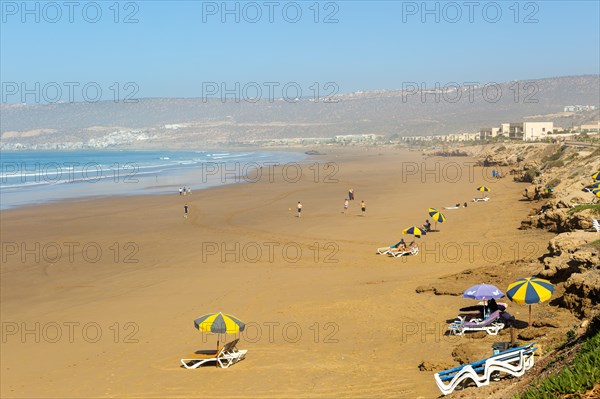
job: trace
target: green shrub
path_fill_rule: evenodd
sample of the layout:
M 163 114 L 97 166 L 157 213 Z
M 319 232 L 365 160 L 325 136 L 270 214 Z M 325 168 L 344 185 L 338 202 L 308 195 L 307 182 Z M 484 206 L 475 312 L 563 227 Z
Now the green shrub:
M 584 205 L 578 205 L 568 210 L 568 214 L 572 214 L 581 212 L 582 211 L 587 209 L 591 209 L 592 211 L 591 213 L 595 215 L 600 215 L 600 204 L 588 204 Z
M 584 394 L 600 382 L 600 332 L 596 332 L 592 337 L 587 339 L 574 359 L 557 374 L 548 377 L 539 381 L 521 395 L 515 397 L 521 399 L 555 398 L 570 394 Z
M 567 147 L 563 145 L 553 154 L 542 158 L 542 162 L 548 162 L 555 161 L 559 160 L 563 153 Z
M 564 166 L 564 161 L 560 160 L 554 160 L 546 162 L 545 167 L 549 169 L 552 168 L 556 167 L 560 167 Z
M 523 176 L 523 181 L 527 182 L 531 182 L 530 183 L 534 181 L 535 177 L 539 176 L 540 173 L 538 169 L 537 168 L 533 168 L 526 171 Z

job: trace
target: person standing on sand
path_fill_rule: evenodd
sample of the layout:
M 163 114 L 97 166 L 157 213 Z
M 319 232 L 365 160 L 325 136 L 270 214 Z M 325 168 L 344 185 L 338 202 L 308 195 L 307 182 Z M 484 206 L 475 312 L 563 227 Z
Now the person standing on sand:
M 302 217 L 301 216 L 301 214 L 303 206 L 299 200 L 297 206 L 298 218 Z
M 181 196 L 183 193 L 183 189 L 181 186 L 179 189 L 179 195 Z
M 187 218 L 188 216 L 188 207 L 187 202 L 184 206 L 184 218 Z
M 364 201 L 365 200 L 361 200 L 361 205 L 360 203 L 362 214 L 362 216 L 365 216 L 366 209 L 366 205 Z
M 349 200 L 347 199 L 345 199 L 344 202 L 344 209 L 343 213 L 346 214 L 348 209 L 349 204 Z
M 353 188 L 350 188 L 349 191 L 348 199 L 350 200 L 354 200 L 354 192 Z

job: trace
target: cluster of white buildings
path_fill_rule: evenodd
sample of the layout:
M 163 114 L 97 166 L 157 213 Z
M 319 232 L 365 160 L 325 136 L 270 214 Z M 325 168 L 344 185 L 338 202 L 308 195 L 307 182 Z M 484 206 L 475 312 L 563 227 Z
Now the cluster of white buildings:
M 373 143 L 380 139 L 384 136 L 373 134 L 352 134 L 350 135 L 338 135 L 334 136 L 334 142 L 337 143 L 345 144 L 366 143 Z
M 516 123 L 502 123 L 499 127 L 493 128 L 481 128 L 479 134 L 481 140 L 486 140 L 501 136 L 514 140 L 535 141 L 547 138 L 548 134 L 552 134 L 554 130 L 554 122 L 520 122 Z
M 514 140 L 535 141 L 547 138 L 549 134 L 553 133 L 554 127 L 553 122 L 520 122 L 516 123 L 502 123 L 499 127 L 483 128 L 478 132 L 455 133 L 444 135 L 412 136 L 408 136 L 402 137 L 402 141 L 432 141 L 434 140 L 446 142 L 456 142 L 480 140 L 488 140 L 499 136 L 508 138 Z
M 260 139 L 256 140 L 249 140 L 241 142 L 241 144 L 268 146 L 293 146 L 298 145 L 302 146 L 309 145 L 340 145 L 373 144 L 384 139 L 384 135 L 370 134 L 352 134 L 348 135 L 337 135 L 333 137 L 307 137 L 285 138 Z
M 564 112 L 578 112 L 595 110 L 597 106 L 589 105 L 570 105 L 564 107 Z

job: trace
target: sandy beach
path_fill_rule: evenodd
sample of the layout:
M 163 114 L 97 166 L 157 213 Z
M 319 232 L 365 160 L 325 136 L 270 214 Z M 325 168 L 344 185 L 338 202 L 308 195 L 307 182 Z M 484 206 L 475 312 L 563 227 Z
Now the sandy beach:
M 304 163 L 300 180 L 296 181 L 296 168 L 274 167 L 272 178 L 198 191 L 189 196 L 170 195 L 125 197 L 56 203 L 1 212 L 2 238 L 1 299 L 2 320 L 1 397 L 35 398 L 116 397 L 199 397 L 272 398 L 357 397 L 430 398 L 440 396 L 431 372 L 418 371 L 420 362 L 449 362 L 457 339 L 444 336 L 448 319 L 456 316 L 458 308 L 472 304 L 461 297 L 417 294 L 416 288 L 448 275 L 484 265 L 492 269 L 500 262 L 542 254 L 552 233 L 540 230 L 517 230 L 532 205 L 519 200 L 524 187 L 508 178 L 492 181 L 468 158 L 424 158 L 421 152 L 396 149 L 328 149 Z M 245 360 L 226 370 L 209 367 L 189 371 L 180 368 L 180 358 L 196 350 L 215 348 L 217 336 L 204 336 L 194 328 L 193 320 L 203 314 L 220 311 L 237 316 L 248 325 L 238 346 L 249 351 Z M 396 259 L 375 254 L 376 248 L 397 243 L 404 228 L 424 223 L 429 206 L 441 210 L 449 220 L 418 240 L 420 255 Z M 491 187 L 490 202 L 470 202 L 482 184 Z M 349 187 L 356 192 L 347 214 L 342 214 Z M 511 305 L 510 312 L 520 318 L 526 315 L 526 306 Z M 468 208 L 442 210 L 447 206 L 468 202 Z M 296 202 L 303 202 L 302 218 L 296 217 Z M 183 218 L 183 204 L 189 204 L 189 218 Z M 366 216 L 362 217 L 359 204 L 366 201 Z M 534 314 L 543 310 L 546 304 L 534 307 Z

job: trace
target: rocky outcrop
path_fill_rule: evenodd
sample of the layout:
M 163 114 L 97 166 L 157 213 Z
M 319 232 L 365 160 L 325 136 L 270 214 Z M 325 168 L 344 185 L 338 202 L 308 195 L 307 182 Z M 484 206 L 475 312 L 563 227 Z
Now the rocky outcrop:
M 569 212 L 570 208 L 565 208 L 564 201 L 557 200 L 550 203 L 544 204 L 536 215 L 531 215 L 526 219 L 521 222 L 521 229 L 525 229 L 538 228 L 547 230 L 551 232 L 559 233 L 568 232 L 579 230 L 588 230 L 592 228 L 592 218 L 596 217 L 591 209 L 586 209 L 579 212 Z
M 597 268 L 586 273 L 579 273 L 571 275 L 565 284 L 565 292 L 563 295 L 563 302 L 566 307 L 577 313 L 581 317 L 592 317 L 600 312 L 599 300 L 600 296 L 600 270 Z
M 547 278 L 556 284 L 563 284 L 564 292 L 563 296 L 558 300 L 560 305 L 570 310 L 580 317 L 590 317 L 600 311 L 600 245 L 597 233 L 580 231 L 576 232 L 563 233 L 550 240 L 547 253 L 542 259 L 545 268 L 539 275 Z

